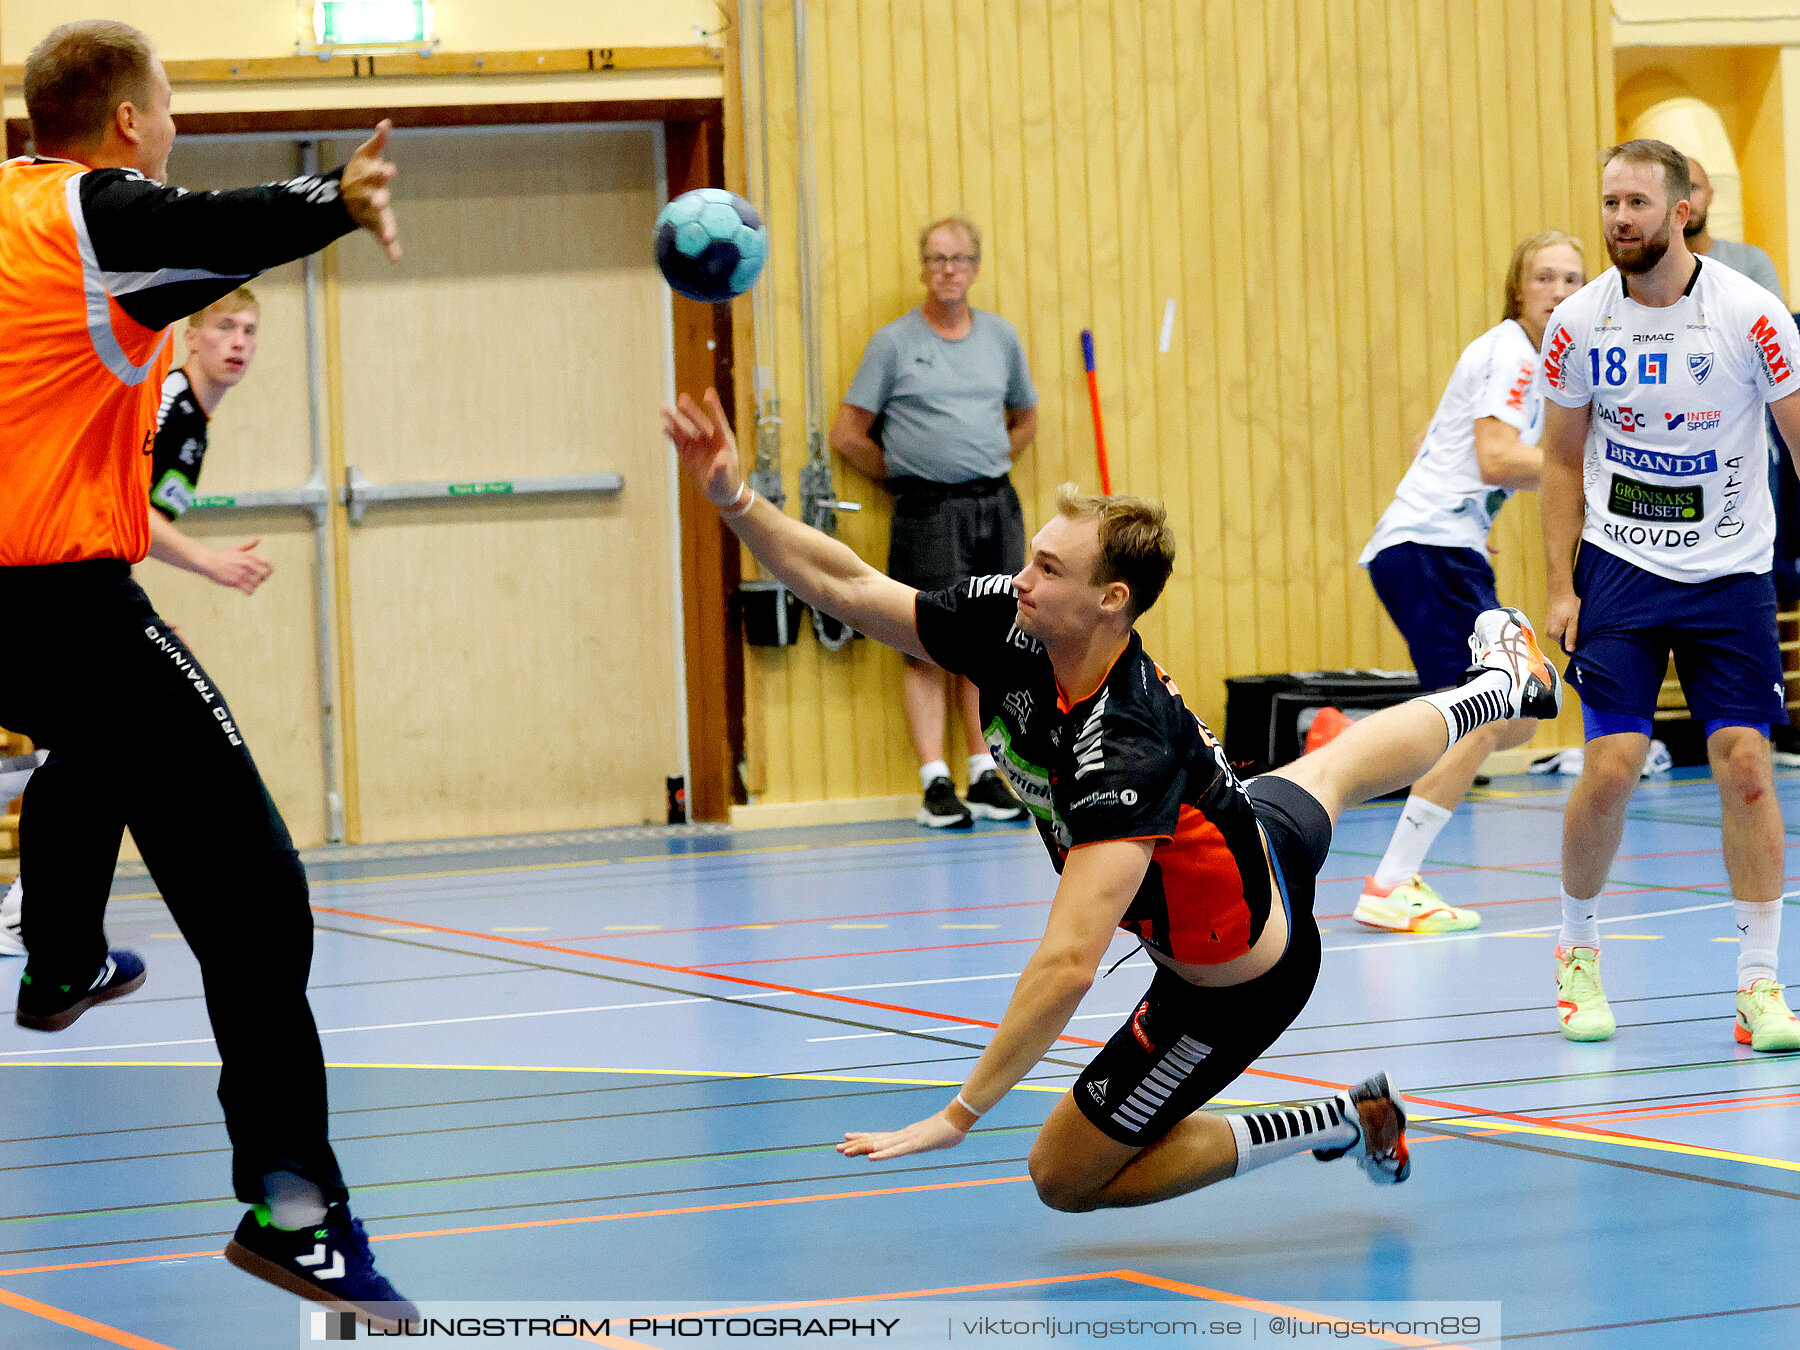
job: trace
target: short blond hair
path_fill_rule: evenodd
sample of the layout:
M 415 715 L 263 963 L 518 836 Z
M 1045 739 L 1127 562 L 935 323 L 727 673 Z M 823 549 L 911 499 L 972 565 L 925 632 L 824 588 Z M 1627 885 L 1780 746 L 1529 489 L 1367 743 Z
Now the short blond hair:
M 188 327 L 199 327 L 208 313 L 215 311 L 229 315 L 253 308 L 260 314 L 260 303 L 252 290 L 246 286 L 240 286 L 228 294 L 216 300 L 201 310 L 190 315 L 187 321 Z
M 1175 536 L 1168 525 L 1166 507 L 1150 499 L 1127 495 L 1102 496 L 1082 492 L 1077 484 L 1067 481 L 1056 490 L 1055 504 L 1060 515 L 1074 520 L 1096 520 L 1099 550 L 1092 581 L 1100 586 L 1120 581 L 1130 590 L 1129 616 L 1133 621 L 1156 603 L 1173 569 L 1176 552 Z
M 1516 248 L 1509 263 L 1505 283 L 1505 308 L 1504 319 L 1517 320 L 1523 313 L 1523 286 L 1526 272 L 1539 252 L 1549 247 L 1565 245 L 1573 249 L 1582 260 L 1585 275 L 1585 252 L 1579 239 L 1558 231 L 1551 230 L 1541 232 L 1522 240 Z
M 148 102 L 154 49 L 145 34 L 125 23 L 108 20 L 88 20 L 60 25 L 43 38 L 27 57 L 23 91 L 34 142 L 40 152 L 94 144 L 102 138 L 119 104 Z
M 931 235 L 940 229 L 953 228 L 960 230 L 970 239 L 973 253 L 978 262 L 981 255 L 981 233 L 973 222 L 962 216 L 954 215 L 935 220 L 924 226 L 919 233 L 919 250 L 921 262 L 925 261 Z

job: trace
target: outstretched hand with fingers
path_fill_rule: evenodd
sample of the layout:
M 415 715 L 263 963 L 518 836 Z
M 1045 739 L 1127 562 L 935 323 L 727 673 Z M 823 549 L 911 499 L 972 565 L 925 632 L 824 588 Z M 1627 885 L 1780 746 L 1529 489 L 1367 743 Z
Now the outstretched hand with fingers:
M 847 1157 L 867 1156 L 875 1162 L 917 1153 L 953 1148 L 967 1137 L 967 1132 L 952 1124 L 941 1112 L 897 1131 L 877 1132 L 847 1132 L 843 1143 L 836 1146 L 838 1152 Z
M 398 261 L 401 256 L 397 224 L 391 205 L 389 185 L 397 172 L 397 166 L 383 156 L 392 127 L 391 120 L 384 119 L 377 124 L 371 137 L 357 149 L 345 166 L 340 182 L 340 194 L 353 221 L 372 235 L 383 248 L 390 262 Z
M 698 405 L 690 395 L 680 394 L 674 407 L 663 405 L 662 418 L 665 433 L 674 445 L 682 469 L 707 500 L 719 508 L 731 505 L 742 489 L 743 479 L 737 445 L 716 390 L 709 387 Z

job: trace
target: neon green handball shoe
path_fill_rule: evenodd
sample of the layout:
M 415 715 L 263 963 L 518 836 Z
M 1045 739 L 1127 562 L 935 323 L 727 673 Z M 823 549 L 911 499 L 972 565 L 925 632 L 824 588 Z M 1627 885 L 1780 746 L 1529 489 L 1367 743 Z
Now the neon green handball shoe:
M 1366 878 L 1365 887 L 1352 916 L 1358 923 L 1386 930 L 1422 934 L 1452 933 L 1475 929 L 1480 923 L 1480 915 L 1472 910 L 1454 908 L 1446 904 L 1434 889 L 1417 874 L 1387 890 L 1380 888 L 1372 877 Z
M 1735 1039 L 1757 1051 L 1773 1052 L 1800 1050 L 1800 1021 L 1784 1002 L 1782 985 L 1767 977 L 1753 980 L 1749 988 L 1737 992 Z
M 1578 1042 L 1608 1040 L 1615 1032 L 1615 1020 L 1604 993 L 1598 968 L 1599 953 L 1596 948 L 1580 946 L 1570 948 L 1566 953 L 1559 945 L 1556 951 L 1559 1026 L 1565 1039 Z

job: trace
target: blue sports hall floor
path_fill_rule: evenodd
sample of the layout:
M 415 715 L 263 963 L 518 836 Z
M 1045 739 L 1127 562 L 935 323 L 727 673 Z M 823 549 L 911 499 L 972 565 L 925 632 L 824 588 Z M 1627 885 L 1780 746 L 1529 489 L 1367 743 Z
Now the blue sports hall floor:
M 967 1072 L 1042 928 L 1055 879 L 1032 830 L 998 825 L 946 838 L 900 823 L 762 832 L 636 830 L 490 844 L 359 850 L 310 859 L 318 933 L 312 996 L 327 1053 L 339 1155 L 384 1272 L 425 1308 L 483 1301 L 558 1310 L 634 1301 L 669 1308 L 842 1309 L 861 1299 L 1023 1303 L 1055 1313 L 1098 1300 L 1214 1318 L 1305 1316 L 1338 1305 L 1499 1304 L 1507 1344 L 1599 1350 L 1800 1342 L 1800 1055 L 1756 1055 L 1732 1039 L 1735 936 L 1719 842 L 1717 793 L 1703 771 L 1679 771 L 1641 786 L 1603 910 L 1605 975 L 1620 1027 L 1610 1043 L 1570 1045 L 1555 1032 L 1551 967 L 1561 806 L 1569 779 L 1499 778 L 1440 835 L 1427 874 L 1447 899 L 1482 911 L 1478 933 L 1420 939 L 1360 929 L 1348 915 L 1398 812 L 1385 802 L 1346 815 L 1318 887 L 1324 973 L 1302 1019 L 1224 1096 L 1225 1105 L 1304 1099 L 1386 1068 L 1411 1104 L 1414 1173 L 1403 1187 L 1374 1188 L 1354 1166 L 1299 1158 L 1165 1205 L 1076 1216 L 1041 1208 L 1023 1167 L 1035 1126 L 1148 983 L 1142 954 L 1097 983 L 1056 1051 L 959 1149 L 883 1164 L 840 1158 L 831 1147 L 846 1129 L 896 1127 L 935 1109 Z M 233 1269 L 218 1256 L 237 1219 L 197 968 L 147 879 L 121 875 L 110 912 L 110 939 L 147 957 L 148 985 L 53 1037 L 0 1027 L 0 1347 L 59 1350 L 100 1345 L 205 1350 L 305 1345 L 304 1304 Z M 1381 1331 L 1330 1338 L 1345 1344 L 1500 1344 L 1493 1336 L 1430 1339 Z M 1800 807 L 1800 774 L 1780 770 L 1783 807 Z M 600 1344 L 657 1343 L 613 1325 Z

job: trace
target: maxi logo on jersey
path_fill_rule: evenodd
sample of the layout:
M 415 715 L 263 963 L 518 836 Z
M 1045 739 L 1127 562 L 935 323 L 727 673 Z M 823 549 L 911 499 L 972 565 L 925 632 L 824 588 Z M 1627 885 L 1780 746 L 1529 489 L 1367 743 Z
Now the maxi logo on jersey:
M 1713 474 L 1718 468 L 1716 451 L 1708 450 L 1693 454 L 1680 454 L 1649 450 L 1621 444 L 1606 437 L 1605 442 L 1605 458 L 1635 470 L 1675 477 L 1687 477 Z
M 1563 362 L 1572 343 L 1572 336 L 1566 328 L 1559 325 L 1546 348 L 1543 363 L 1543 369 L 1546 382 L 1552 388 L 1563 389 Z
M 1766 316 L 1760 316 L 1747 335 L 1757 349 L 1770 385 L 1779 385 L 1792 375 L 1791 369 L 1781 348 L 1778 332 Z

